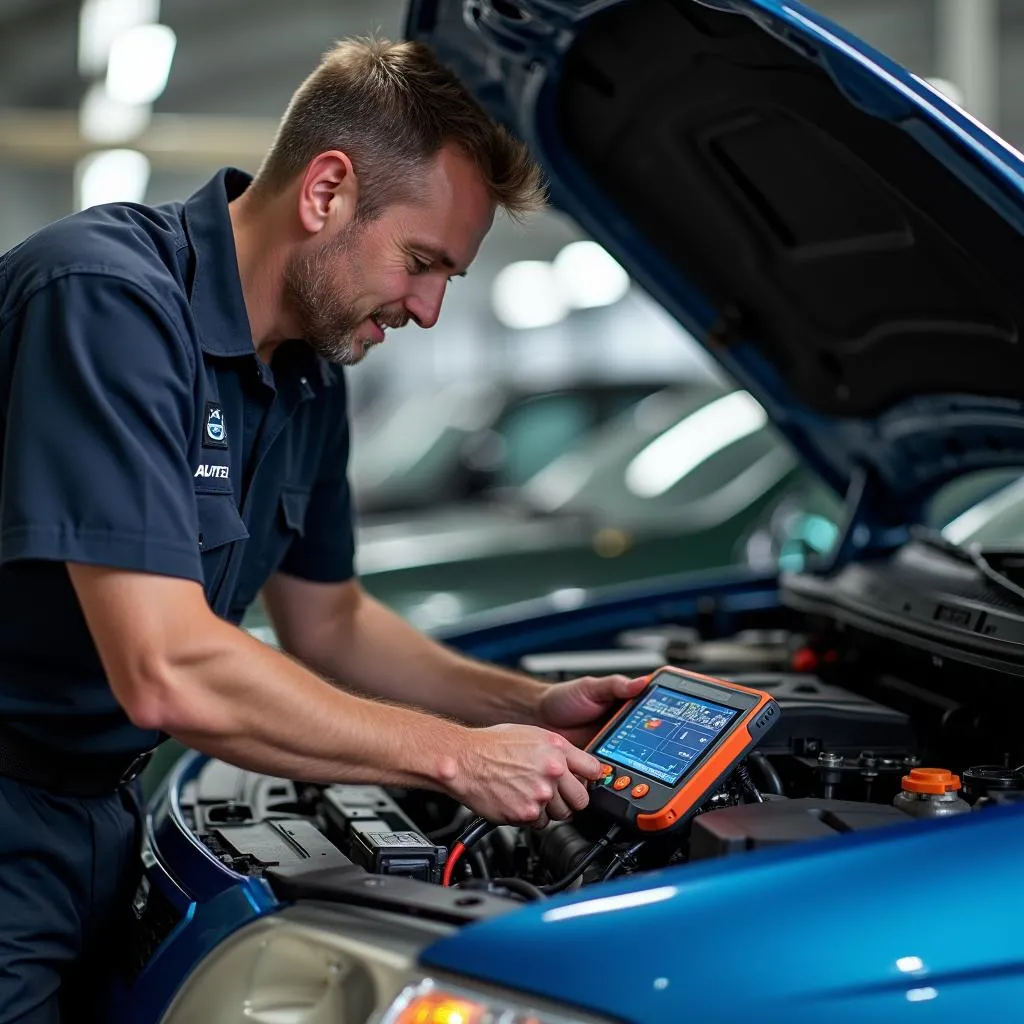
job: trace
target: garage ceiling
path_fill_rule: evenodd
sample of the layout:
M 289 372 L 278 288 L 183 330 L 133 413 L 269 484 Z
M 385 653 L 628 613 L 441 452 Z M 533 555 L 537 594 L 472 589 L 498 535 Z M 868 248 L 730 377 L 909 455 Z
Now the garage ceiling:
M 276 0 L 162 0 L 160 20 L 176 31 L 178 44 L 168 88 L 154 106 L 157 112 L 220 114 L 242 116 L 276 116 L 289 95 L 335 38 L 377 30 L 392 37 L 400 32 L 403 4 L 394 0 L 298 0 L 287 5 Z M 7 108 L 76 109 L 87 86 L 77 71 L 78 0 L 0 0 L 0 36 L 4 41 L 4 59 L 0 64 L 0 105 Z

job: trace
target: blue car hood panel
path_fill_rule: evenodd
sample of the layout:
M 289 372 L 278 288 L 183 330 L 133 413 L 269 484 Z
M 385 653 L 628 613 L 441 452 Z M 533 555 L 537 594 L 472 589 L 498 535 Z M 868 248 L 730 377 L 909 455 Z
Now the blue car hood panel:
M 1018 269 L 1024 265 L 1024 164 L 1020 156 L 912 75 L 802 5 L 772 0 L 581 2 L 574 0 L 413 0 L 407 34 L 430 43 L 495 115 L 528 141 L 549 176 L 553 201 L 607 248 L 760 400 L 793 444 L 840 494 L 866 474 L 877 481 L 882 515 L 892 524 L 912 522 L 939 484 L 970 469 L 1019 463 L 1024 440 L 1020 330 L 1024 312 Z
M 741 855 L 705 865 L 676 868 L 594 888 L 465 929 L 427 949 L 425 961 L 430 965 L 571 1004 L 617 1019 L 652 1024 L 686 1021 L 968 1021 L 983 1006 L 1024 1004 L 1024 942 L 1020 927 L 1024 910 L 1019 854 L 1024 812 L 1015 808 L 980 812 L 940 822 L 912 822 L 779 851 Z M 984 856 L 985 870 L 976 873 L 971 866 Z

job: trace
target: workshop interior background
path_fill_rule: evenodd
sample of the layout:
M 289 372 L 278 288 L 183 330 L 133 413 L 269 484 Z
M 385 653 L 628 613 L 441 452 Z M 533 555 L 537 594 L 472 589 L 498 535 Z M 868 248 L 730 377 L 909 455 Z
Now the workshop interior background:
M 185 197 L 225 163 L 254 171 L 291 93 L 334 39 L 371 32 L 400 37 L 403 5 L 395 0 L 149 0 L 0 0 L 0 250 L 6 250 L 35 229 L 84 205 L 115 199 L 158 202 Z M 438 327 L 426 333 L 413 326 L 395 334 L 350 375 L 356 445 L 415 395 L 457 396 L 468 382 L 550 387 L 603 377 L 672 383 L 708 379 L 717 375 L 695 343 L 636 287 L 602 249 L 586 244 L 573 224 L 548 212 L 520 225 L 500 220 L 467 278 L 452 283 Z M 948 93 L 1014 145 L 1024 144 L 1024 0 L 819 0 L 813 5 Z M 434 402 L 434 416 L 459 415 L 460 401 Z

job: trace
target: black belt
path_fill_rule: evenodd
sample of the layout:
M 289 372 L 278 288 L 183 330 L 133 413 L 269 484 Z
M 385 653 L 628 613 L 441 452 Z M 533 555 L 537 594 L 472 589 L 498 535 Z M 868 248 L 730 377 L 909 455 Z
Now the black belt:
M 0 776 L 9 778 L 55 792 L 78 797 L 92 797 L 112 794 L 135 779 L 150 761 L 153 751 L 147 751 L 140 754 L 99 755 L 74 754 L 46 747 L 9 729 L 0 728 Z

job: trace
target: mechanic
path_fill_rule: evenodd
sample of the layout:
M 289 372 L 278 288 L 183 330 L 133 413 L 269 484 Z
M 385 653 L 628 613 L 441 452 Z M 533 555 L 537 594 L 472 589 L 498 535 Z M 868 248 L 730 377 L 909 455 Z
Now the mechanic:
M 541 824 L 584 806 L 599 763 L 579 748 L 618 701 L 638 693 L 643 681 L 587 678 L 553 687 L 458 655 L 423 636 L 364 592 L 353 575 L 353 535 L 346 470 L 349 439 L 343 367 L 357 363 L 391 326 L 434 326 L 450 279 L 467 271 L 499 207 L 514 215 L 542 205 L 540 174 L 522 146 L 496 125 L 423 45 L 371 40 L 339 43 L 296 92 L 256 178 L 224 169 L 185 203 L 153 207 L 119 204 L 87 210 L 46 227 L 0 259 L 0 361 L 4 438 L 0 500 L 0 1023 L 90 1020 L 90 988 L 117 932 L 115 911 L 131 893 L 139 830 L 129 782 L 165 735 L 245 768 L 299 780 L 358 781 L 435 788 L 494 821 Z M 260 591 L 286 654 L 259 642 L 236 625 Z

